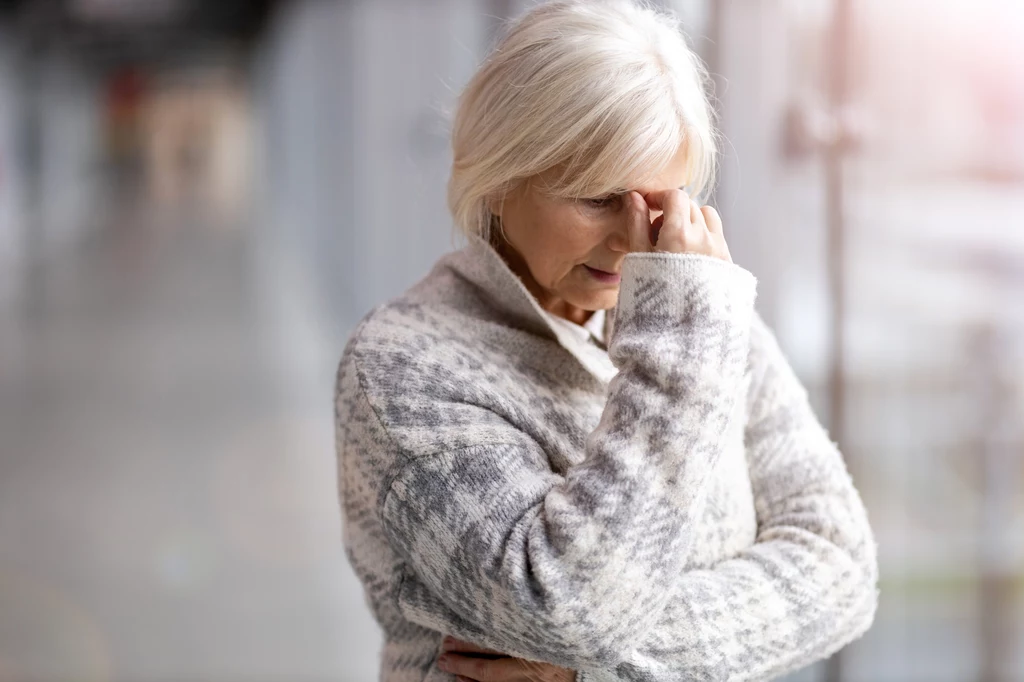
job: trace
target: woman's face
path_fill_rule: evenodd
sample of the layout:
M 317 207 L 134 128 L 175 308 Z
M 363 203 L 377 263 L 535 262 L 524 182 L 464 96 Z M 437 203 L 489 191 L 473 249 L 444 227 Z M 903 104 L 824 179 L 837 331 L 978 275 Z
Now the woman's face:
M 628 228 L 629 208 L 623 195 L 613 195 L 576 200 L 552 198 L 539 189 L 548 178 L 543 174 L 534 181 L 524 184 L 505 198 L 503 204 L 493 203 L 490 208 L 495 215 L 500 215 L 507 244 L 501 246 L 502 255 L 544 309 L 578 323 L 585 322 L 591 311 L 612 308 L 617 304 L 620 271 L 623 259 L 629 251 Z M 629 188 L 644 194 L 683 187 L 687 179 L 686 157 L 682 149 L 660 175 L 644 187 Z M 661 212 L 651 210 L 648 218 L 653 221 Z

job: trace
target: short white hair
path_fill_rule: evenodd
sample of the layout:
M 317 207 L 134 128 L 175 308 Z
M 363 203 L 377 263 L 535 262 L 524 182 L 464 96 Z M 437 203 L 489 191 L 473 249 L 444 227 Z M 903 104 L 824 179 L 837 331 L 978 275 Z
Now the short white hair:
M 465 233 L 489 238 L 493 218 L 488 206 L 533 177 L 556 168 L 558 179 L 543 188 L 551 195 L 576 198 L 602 196 L 636 187 L 657 176 L 686 144 L 689 194 L 697 197 L 713 184 L 717 163 L 717 138 L 708 91 L 710 80 L 705 66 L 687 43 L 676 16 L 635 0 L 554 0 L 534 6 L 510 26 L 460 95 L 452 130 L 453 165 L 448 186 L 448 203 L 456 226 Z

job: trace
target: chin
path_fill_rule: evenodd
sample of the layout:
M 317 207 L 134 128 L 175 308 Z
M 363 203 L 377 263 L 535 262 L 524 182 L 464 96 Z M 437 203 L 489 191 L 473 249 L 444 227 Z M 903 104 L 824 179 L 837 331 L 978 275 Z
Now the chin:
M 568 301 L 573 305 L 582 309 L 591 311 L 612 309 L 617 305 L 618 299 L 618 286 L 614 290 L 602 292 L 599 294 L 585 297 L 581 297 L 576 301 Z

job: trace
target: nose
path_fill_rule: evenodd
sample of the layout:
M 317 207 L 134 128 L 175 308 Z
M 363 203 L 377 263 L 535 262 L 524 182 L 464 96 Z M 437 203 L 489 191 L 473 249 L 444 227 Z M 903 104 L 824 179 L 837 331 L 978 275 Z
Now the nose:
M 629 252 L 628 220 L 616 220 L 614 229 L 611 230 L 606 241 L 607 248 L 611 251 L 624 254 Z

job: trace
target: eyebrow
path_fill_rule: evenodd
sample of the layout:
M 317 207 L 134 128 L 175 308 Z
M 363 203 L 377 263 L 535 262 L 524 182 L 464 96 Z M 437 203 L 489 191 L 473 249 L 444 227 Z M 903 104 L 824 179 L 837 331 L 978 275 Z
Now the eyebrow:
M 635 191 L 631 189 L 617 189 L 614 191 L 609 193 L 609 195 L 622 195 L 630 191 Z M 683 185 L 678 187 L 677 189 L 685 191 L 687 185 Z M 638 191 L 640 190 L 635 190 Z

